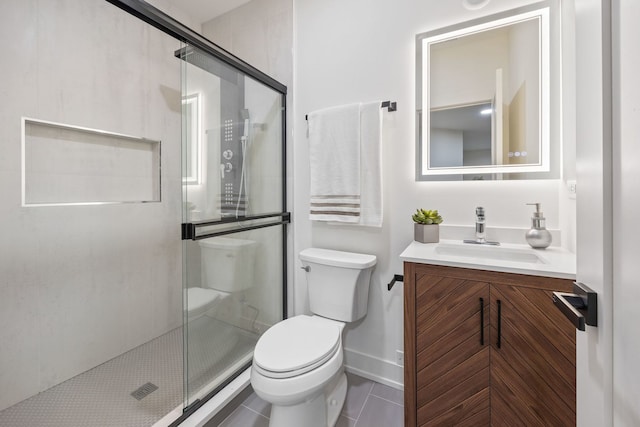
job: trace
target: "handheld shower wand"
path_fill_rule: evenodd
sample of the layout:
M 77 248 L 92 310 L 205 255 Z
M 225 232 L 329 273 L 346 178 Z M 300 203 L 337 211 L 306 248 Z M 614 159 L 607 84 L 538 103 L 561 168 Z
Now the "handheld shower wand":
M 248 142 L 250 142 L 250 115 L 248 109 L 242 109 L 240 112 L 242 120 L 244 118 L 244 123 L 243 134 L 240 138 L 241 143 L 242 147 L 242 156 L 241 177 L 240 184 L 238 192 L 238 197 L 236 207 L 236 217 L 239 217 L 240 205 L 243 191 L 243 187 L 246 187 L 245 172 L 245 165 L 247 154 L 247 150 Z M 246 216 L 246 210 L 248 203 L 248 199 L 245 203 L 245 207 L 244 211 Z M 245 189 L 245 199 L 247 199 L 247 193 Z

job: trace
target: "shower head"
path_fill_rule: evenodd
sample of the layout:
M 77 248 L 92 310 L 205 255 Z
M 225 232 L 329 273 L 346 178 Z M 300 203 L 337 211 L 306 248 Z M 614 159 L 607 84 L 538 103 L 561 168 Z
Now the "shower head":
M 238 75 L 238 71 L 234 68 L 218 60 L 211 55 L 202 51 L 194 46 L 187 46 L 175 51 L 174 55 L 188 63 L 204 70 L 229 82 L 235 85 L 237 84 Z

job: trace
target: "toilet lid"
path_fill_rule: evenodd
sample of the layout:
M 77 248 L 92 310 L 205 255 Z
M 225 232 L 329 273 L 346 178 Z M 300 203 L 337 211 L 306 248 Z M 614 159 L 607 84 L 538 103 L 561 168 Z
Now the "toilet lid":
M 263 370 L 270 373 L 272 377 L 284 378 L 302 374 L 311 370 L 323 364 L 335 354 L 339 347 L 341 336 L 341 329 L 336 323 L 324 321 L 312 316 L 301 315 L 290 318 L 276 324 L 266 331 L 259 340 L 254 351 L 254 364 Z

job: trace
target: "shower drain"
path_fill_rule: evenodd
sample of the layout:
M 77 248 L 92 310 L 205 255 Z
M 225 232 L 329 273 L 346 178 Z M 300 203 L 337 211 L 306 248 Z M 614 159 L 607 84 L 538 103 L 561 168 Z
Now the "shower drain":
M 159 388 L 157 386 L 150 382 L 148 382 L 137 389 L 131 393 L 131 397 L 132 396 L 138 400 L 141 400 Z

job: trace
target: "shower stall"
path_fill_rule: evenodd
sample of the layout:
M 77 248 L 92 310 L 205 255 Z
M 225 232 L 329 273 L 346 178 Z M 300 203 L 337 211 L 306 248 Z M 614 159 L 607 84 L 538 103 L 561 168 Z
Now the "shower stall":
M 184 306 L 185 386 L 185 406 L 190 406 L 217 388 L 236 373 L 249 367 L 257 339 L 269 327 L 285 316 L 286 225 L 289 221 L 285 200 L 284 94 L 216 58 L 195 46 L 188 44 L 174 54 L 182 60 L 183 126 L 183 210 L 182 217 Z
M 145 2 L 138 0 L 36 0 L 0 3 L 0 39 L 5 52 L 0 92 L 5 102 L 0 109 L 0 198 L 0 413 L 0 426 L 130 426 L 177 425 L 250 366 L 253 348 L 261 333 L 286 316 L 286 228 L 289 221 L 285 190 L 285 103 L 286 87 L 218 47 Z

